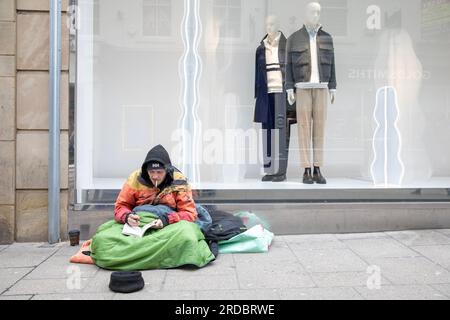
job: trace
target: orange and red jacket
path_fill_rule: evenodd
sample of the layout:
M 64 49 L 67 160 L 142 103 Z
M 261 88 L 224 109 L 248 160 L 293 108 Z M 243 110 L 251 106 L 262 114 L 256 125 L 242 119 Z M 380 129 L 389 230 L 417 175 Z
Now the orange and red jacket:
M 172 183 L 162 190 L 143 183 L 141 177 L 141 170 L 137 170 L 128 177 L 115 203 L 115 220 L 120 223 L 124 224 L 128 213 L 132 212 L 133 208 L 138 206 L 150 204 L 153 205 L 165 205 L 175 210 L 168 215 L 168 223 L 172 224 L 182 220 L 193 222 L 197 219 L 197 213 L 190 186 L 188 185 L 187 180 L 180 172 L 176 171 L 172 173 L 167 173 L 172 175 Z

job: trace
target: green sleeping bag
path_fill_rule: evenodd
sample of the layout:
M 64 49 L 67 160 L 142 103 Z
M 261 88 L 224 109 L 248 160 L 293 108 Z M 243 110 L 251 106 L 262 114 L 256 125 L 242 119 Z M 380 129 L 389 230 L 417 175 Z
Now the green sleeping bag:
M 167 226 L 162 229 L 157 230 L 149 229 L 142 238 L 131 236 L 127 236 L 122 234 L 123 225 L 113 220 L 105 223 L 99 227 L 92 240 L 91 248 L 91 255 L 96 265 L 102 268 L 112 270 L 140 270 L 173 268 L 185 265 L 193 265 L 199 267 L 205 266 L 215 258 L 209 248 L 199 227 L 194 223 L 185 221 L 181 221 Z M 141 226 L 151 222 L 158 218 L 154 214 L 146 212 L 139 212 L 137 213 L 141 218 Z

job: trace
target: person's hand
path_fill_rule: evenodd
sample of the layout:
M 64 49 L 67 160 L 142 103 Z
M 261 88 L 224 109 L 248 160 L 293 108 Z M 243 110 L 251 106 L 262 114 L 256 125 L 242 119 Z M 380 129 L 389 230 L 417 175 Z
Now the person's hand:
M 294 104 L 296 100 L 295 93 L 293 89 L 288 89 L 287 91 L 288 101 L 290 105 L 293 105 Z
M 162 220 L 160 219 L 159 219 L 155 221 L 154 224 L 153 228 L 156 229 L 162 229 L 164 227 L 163 224 Z
M 127 222 L 131 227 L 138 227 L 140 222 L 140 216 L 134 214 L 130 214 L 128 217 Z

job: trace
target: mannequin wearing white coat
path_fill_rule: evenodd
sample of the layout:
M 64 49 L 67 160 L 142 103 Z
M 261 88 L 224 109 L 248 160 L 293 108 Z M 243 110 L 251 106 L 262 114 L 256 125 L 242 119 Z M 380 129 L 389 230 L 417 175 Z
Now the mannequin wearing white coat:
M 284 85 L 286 37 L 280 30 L 279 19 L 275 16 L 271 15 L 266 18 L 266 28 L 267 34 L 261 42 L 256 51 L 255 90 L 255 96 L 256 100 L 254 121 L 262 124 L 263 144 L 263 151 L 264 171 L 266 175 L 262 179 L 262 181 L 282 182 L 286 180 L 287 161 L 286 134 L 286 110 L 287 102 L 286 93 Z

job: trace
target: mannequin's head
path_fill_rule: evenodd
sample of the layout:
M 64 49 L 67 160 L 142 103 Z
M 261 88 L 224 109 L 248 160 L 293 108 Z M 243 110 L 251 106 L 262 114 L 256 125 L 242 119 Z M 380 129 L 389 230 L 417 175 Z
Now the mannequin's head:
M 272 38 L 277 35 L 280 26 L 279 21 L 279 19 L 274 15 L 269 15 L 266 19 L 266 30 L 268 35 Z
M 310 2 L 306 7 L 305 14 L 306 24 L 310 26 L 316 26 L 319 24 L 321 12 L 321 5 L 317 2 Z

